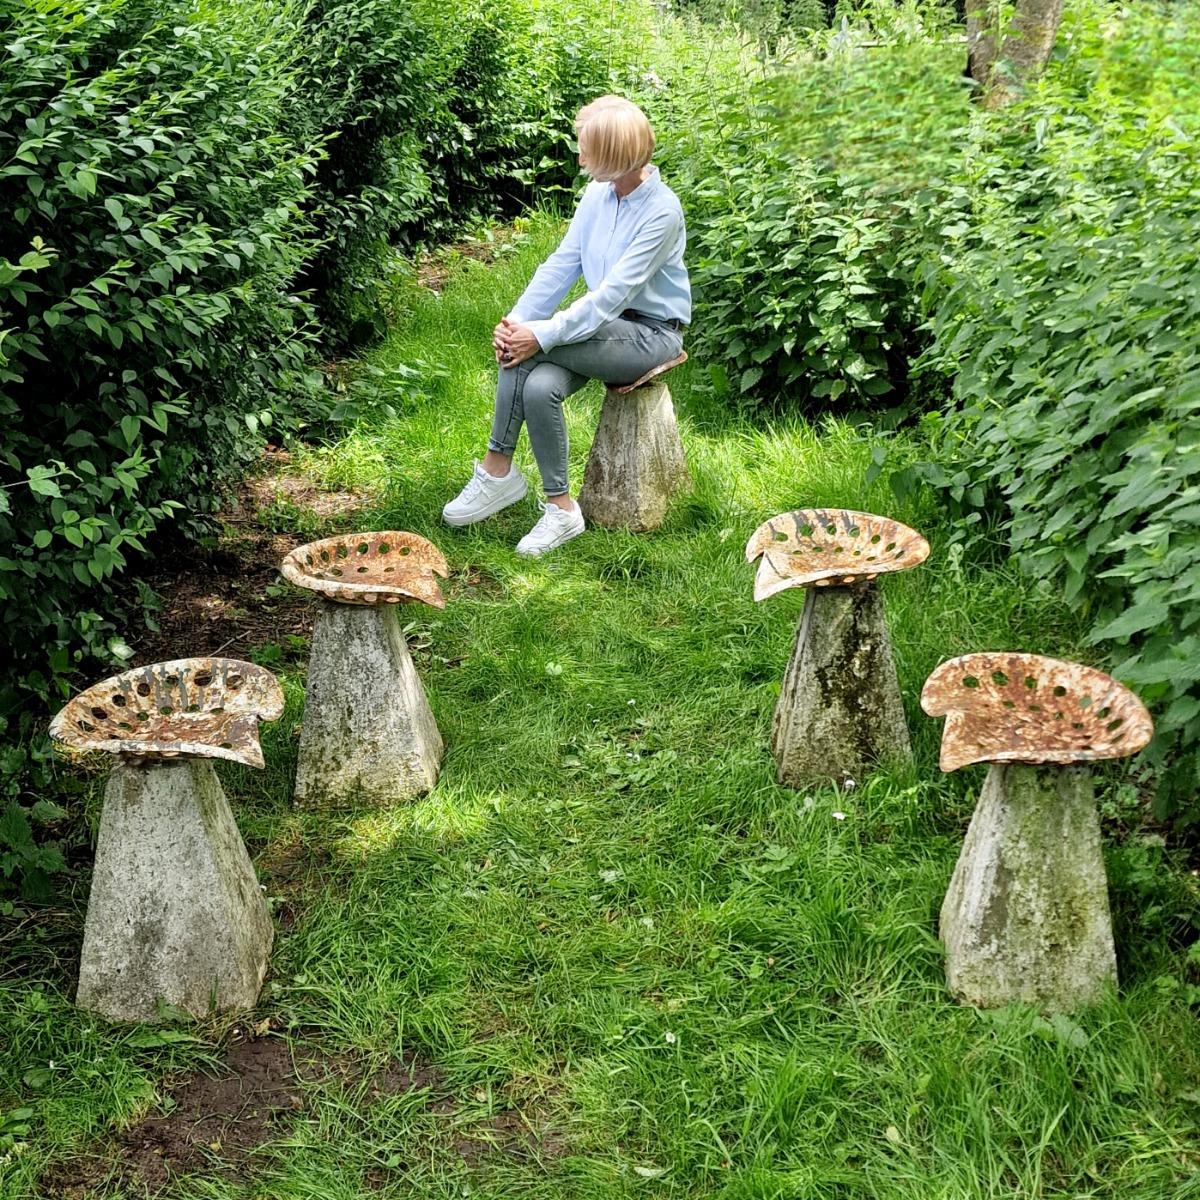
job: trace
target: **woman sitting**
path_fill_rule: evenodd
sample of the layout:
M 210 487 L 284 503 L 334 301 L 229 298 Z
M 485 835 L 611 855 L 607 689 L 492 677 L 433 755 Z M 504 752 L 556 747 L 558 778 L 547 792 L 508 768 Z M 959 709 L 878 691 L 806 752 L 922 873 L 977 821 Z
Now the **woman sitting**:
M 546 497 L 541 518 L 517 546 L 518 554 L 542 555 L 585 531 L 583 515 L 568 491 L 568 441 L 562 401 L 594 378 L 609 384 L 626 384 L 681 353 L 682 329 L 691 315 L 690 286 L 684 263 L 685 227 L 681 204 L 649 161 L 656 141 L 646 116 L 632 101 L 607 95 L 582 108 L 575 120 L 580 168 L 591 177 L 559 248 L 541 265 L 511 312 L 495 327 L 493 342 L 499 370 L 493 423 L 486 456 L 462 491 L 442 509 L 445 522 L 461 527 L 491 516 L 526 496 L 528 482 L 512 461 L 522 424 L 526 424 Z M 556 309 L 581 274 L 588 293 L 558 313 Z

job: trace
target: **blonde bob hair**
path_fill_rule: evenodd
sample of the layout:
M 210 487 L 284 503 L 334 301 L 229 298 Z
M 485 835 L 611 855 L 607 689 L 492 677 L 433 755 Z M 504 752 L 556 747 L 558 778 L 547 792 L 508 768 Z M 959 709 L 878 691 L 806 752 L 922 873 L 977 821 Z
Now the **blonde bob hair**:
M 611 181 L 648 164 L 655 146 L 655 137 L 645 113 L 633 102 L 615 95 L 606 95 L 592 101 L 581 109 L 575 118 L 575 130 L 583 169 L 597 181 Z

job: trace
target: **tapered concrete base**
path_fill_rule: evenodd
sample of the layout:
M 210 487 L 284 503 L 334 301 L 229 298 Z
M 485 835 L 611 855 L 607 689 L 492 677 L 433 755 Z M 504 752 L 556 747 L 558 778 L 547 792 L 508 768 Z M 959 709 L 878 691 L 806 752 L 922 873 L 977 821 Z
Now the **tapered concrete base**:
M 109 777 L 104 799 L 82 951 L 77 1005 L 112 1019 L 150 1021 L 157 1019 L 160 1001 L 202 1017 L 211 1011 L 253 1007 L 266 971 L 274 933 L 260 887 L 212 763 L 198 758 L 143 766 L 119 763 Z
M 604 527 L 648 531 L 661 526 L 672 496 L 691 485 L 669 390 L 664 382 L 655 381 L 622 395 L 611 389 L 607 390 L 578 501 L 587 522 Z
M 947 987 L 960 1001 L 984 1008 L 1022 1001 L 1050 1012 L 1070 1011 L 1093 1002 L 1116 983 L 1116 964 L 1098 818 L 1088 768 L 994 764 L 990 769 L 941 910 L 940 935 L 946 947 Z
M 774 715 L 771 744 L 780 783 L 795 788 L 831 780 L 860 779 L 870 764 L 911 757 L 911 748 L 891 650 L 882 596 L 873 582 L 851 587 L 810 588 Z
M 315 621 L 294 799 L 300 806 L 378 806 L 407 800 L 429 791 L 437 780 L 444 746 L 399 625 L 395 605 L 352 605 L 322 601 Z

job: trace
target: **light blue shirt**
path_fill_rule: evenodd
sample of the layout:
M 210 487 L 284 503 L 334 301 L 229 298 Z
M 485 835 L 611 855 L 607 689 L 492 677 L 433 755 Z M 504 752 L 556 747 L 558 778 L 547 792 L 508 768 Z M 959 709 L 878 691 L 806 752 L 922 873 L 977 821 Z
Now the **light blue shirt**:
M 586 187 L 560 246 L 540 267 L 508 317 L 531 328 L 544 352 L 558 345 L 585 340 L 628 308 L 652 317 L 690 322 L 691 300 L 689 280 L 683 259 L 686 237 L 683 213 L 676 195 L 663 182 L 655 166 L 648 177 L 624 198 L 618 198 L 611 183 L 592 181 Z M 588 293 L 560 312 L 554 312 L 581 274 L 589 287 Z

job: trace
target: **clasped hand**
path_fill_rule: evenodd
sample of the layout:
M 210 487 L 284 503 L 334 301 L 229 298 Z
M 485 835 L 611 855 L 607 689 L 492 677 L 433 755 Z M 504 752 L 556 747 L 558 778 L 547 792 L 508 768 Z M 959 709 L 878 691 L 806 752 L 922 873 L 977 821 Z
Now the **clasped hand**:
M 530 358 L 542 349 L 536 337 L 525 325 L 509 321 L 506 316 L 495 328 L 493 336 L 493 345 L 497 362 L 506 367 L 511 368 Z

